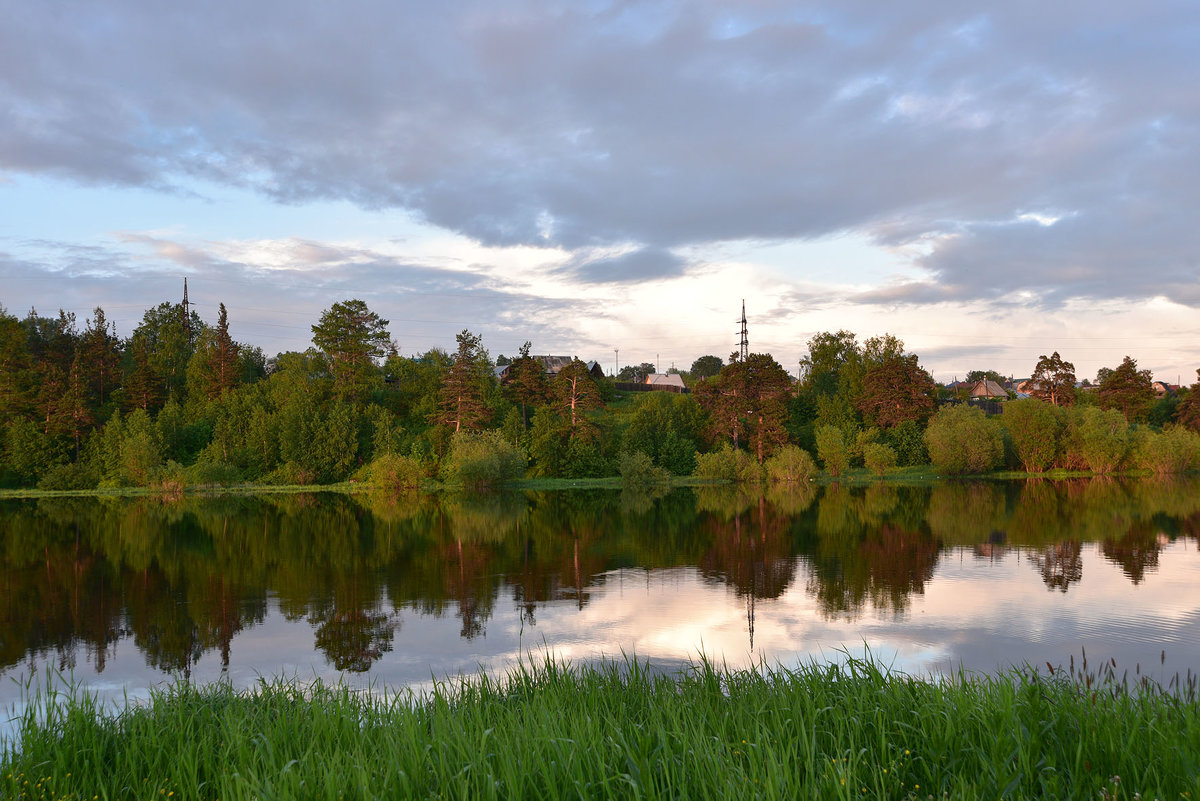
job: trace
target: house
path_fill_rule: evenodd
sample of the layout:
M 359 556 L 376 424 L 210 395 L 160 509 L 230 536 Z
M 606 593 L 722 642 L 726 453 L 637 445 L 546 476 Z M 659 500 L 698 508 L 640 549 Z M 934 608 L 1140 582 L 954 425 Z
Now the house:
M 968 391 L 968 397 L 972 398 L 993 399 L 1008 399 L 1008 392 L 1001 385 L 991 380 L 982 380 L 973 383 Z
M 544 356 L 533 356 L 533 358 L 541 362 L 548 378 L 554 378 L 565 367 L 571 363 L 575 357 L 571 356 L 558 356 L 546 355 Z
M 1161 399 L 1169 395 L 1175 394 L 1175 392 L 1170 384 L 1160 381 L 1154 381 L 1151 385 L 1155 395 L 1156 399 Z
M 531 357 L 542 364 L 547 379 L 553 379 L 565 367 L 573 362 L 577 358 L 573 356 L 558 356 L 550 355 L 536 356 Z M 512 364 L 493 367 L 493 375 L 500 383 L 504 383 L 509 377 Z M 587 368 L 592 377 L 596 379 L 604 378 L 603 369 L 597 361 L 588 361 Z
M 643 383 L 651 386 L 655 389 L 677 392 L 684 392 L 686 388 L 681 376 L 676 373 L 652 373 L 645 378 Z

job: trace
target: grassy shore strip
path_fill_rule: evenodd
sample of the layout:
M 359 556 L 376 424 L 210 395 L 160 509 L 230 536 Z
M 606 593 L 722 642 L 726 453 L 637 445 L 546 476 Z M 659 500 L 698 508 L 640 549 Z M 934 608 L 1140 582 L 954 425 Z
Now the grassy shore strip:
M 131 497 L 168 497 L 178 495 L 257 495 L 332 492 L 349 494 L 371 492 L 372 486 L 363 482 L 346 481 L 332 484 L 299 485 L 242 484 L 238 485 L 190 485 L 178 490 L 167 490 L 157 487 L 132 487 L 76 490 L 0 489 L 0 500 L 34 499 L 68 497 L 110 498 Z M 947 480 L 991 480 L 1036 479 L 1059 480 L 1098 477 L 1094 472 L 1055 470 L 1039 473 L 1008 471 L 962 476 L 945 476 L 928 465 L 895 469 L 880 477 L 864 468 L 853 468 L 837 478 L 822 471 L 812 482 L 820 486 L 833 484 L 854 485 L 928 485 Z M 585 489 L 624 489 L 621 477 L 599 478 L 530 478 L 504 484 L 501 489 L 539 491 Z M 688 476 L 672 476 L 667 485 L 672 488 L 691 487 L 730 486 L 730 482 L 720 482 Z M 1104 478 L 1147 478 L 1153 475 L 1146 469 L 1104 474 Z M 455 491 L 454 487 L 447 487 L 429 480 L 426 491 Z
M 1187 799 L 1200 796 L 1200 711 L 1191 686 L 1184 692 L 1125 689 L 1112 679 L 1087 685 L 1058 672 L 1054 677 L 1024 671 L 935 682 L 889 673 L 868 662 L 851 660 L 841 665 L 814 665 L 797 670 L 723 671 L 704 663 L 679 676 L 665 676 L 636 663 L 574 669 L 554 662 L 517 669 L 502 679 L 474 678 L 440 686 L 432 695 L 379 697 L 321 684 L 269 683 L 242 694 L 221 683 L 201 689 L 182 684 L 115 715 L 103 715 L 84 693 L 40 696 L 21 720 L 18 739 L 0 760 L 0 796 L 9 799 L 136 799 L 601 798 L 1057 798 Z

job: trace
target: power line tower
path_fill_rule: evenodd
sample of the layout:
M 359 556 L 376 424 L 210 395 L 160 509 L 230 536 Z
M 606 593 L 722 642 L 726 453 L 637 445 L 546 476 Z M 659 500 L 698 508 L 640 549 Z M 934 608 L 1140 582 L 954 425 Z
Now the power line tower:
M 189 302 L 187 279 L 185 276 L 184 281 L 184 288 L 183 297 L 181 305 L 182 315 L 182 326 L 186 335 L 190 341 L 193 335 L 190 317 L 191 308 L 197 304 Z
M 740 360 L 745 360 L 748 355 L 748 330 L 744 299 L 743 298 L 742 308 L 742 312 L 740 320 L 740 338 L 738 355 Z

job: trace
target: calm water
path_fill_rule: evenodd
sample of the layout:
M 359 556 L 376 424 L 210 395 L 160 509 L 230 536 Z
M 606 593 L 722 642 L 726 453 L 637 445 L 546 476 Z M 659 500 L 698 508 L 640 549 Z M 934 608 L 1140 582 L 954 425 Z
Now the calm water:
M 727 489 L 680 491 L 658 498 L 614 492 L 518 494 L 389 502 L 364 496 L 304 495 L 180 500 L 49 500 L 0 504 L 0 709 L 20 708 L 20 681 L 50 666 L 68 671 L 105 697 L 144 696 L 150 687 L 181 674 L 202 682 L 225 676 L 240 687 L 266 676 L 324 677 L 383 688 L 428 684 L 431 678 L 509 666 L 522 654 L 547 649 L 577 662 L 625 652 L 669 666 L 705 654 L 732 666 L 835 658 L 869 648 L 878 658 L 914 673 L 1066 661 L 1074 654 L 1164 676 L 1200 669 L 1200 482 L 1106 481 L 950 483 L 920 488 L 880 486 L 752 495 Z

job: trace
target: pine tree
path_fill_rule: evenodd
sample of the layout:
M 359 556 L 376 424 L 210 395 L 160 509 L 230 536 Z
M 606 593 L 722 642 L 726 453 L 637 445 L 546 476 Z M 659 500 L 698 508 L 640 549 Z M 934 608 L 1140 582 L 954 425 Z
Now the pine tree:
M 199 390 L 208 400 L 216 400 L 234 388 L 240 376 L 240 347 L 229 335 L 226 306 L 220 303 L 217 327 L 204 330 L 198 339 L 195 352 L 188 367 L 189 377 L 193 391 Z
M 0 304 L 0 419 L 11 420 L 31 412 L 30 386 L 32 381 L 28 333 L 18 318 L 10 314 Z
M 599 390 L 586 365 L 576 357 L 572 362 L 561 369 L 553 381 L 552 389 L 560 412 L 569 420 L 571 431 L 576 432 L 581 428 L 583 421 L 582 413 L 587 410 L 597 408 L 604 405 Z
M 145 410 L 158 407 L 160 401 L 163 382 L 153 367 L 151 346 L 147 336 L 136 333 L 130 340 L 126 349 L 129 359 L 129 366 L 123 384 L 123 407 L 128 410 L 138 408 Z
M 455 337 L 458 345 L 454 360 L 441 385 L 437 410 L 434 415 L 434 422 L 455 431 L 479 429 L 491 413 L 484 402 L 484 388 L 487 377 L 488 358 L 481 346 L 481 338 L 465 329 Z
M 1127 355 L 1118 367 L 1105 374 L 1099 389 L 1100 404 L 1103 409 L 1120 409 L 1127 423 L 1133 422 L 1149 405 L 1154 397 L 1150 370 L 1138 370 L 1136 361 Z
M 324 312 L 318 324 L 312 326 L 313 343 L 328 356 L 336 390 L 342 397 L 360 399 L 379 377 L 376 361 L 395 348 L 387 329 L 388 321 L 370 310 L 364 301 L 354 299 L 334 304 Z
M 1076 384 L 1075 368 L 1073 364 L 1062 359 L 1057 351 L 1048 357 L 1044 355 L 1040 357 L 1030 381 L 1032 388 L 1030 394 L 1034 397 L 1057 406 L 1069 406 L 1074 402 L 1076 395 L 1075 382 Z
M 531 343 L 527 341 L 520 348 L 519 357 L 509 365 L 507 387 L 509 395 L 521 405 L 521 420 L 523 430 L 528 428 L 527 406 L 536 406 L 546 403 L 550 396 L 549 385 L 546 379 L 544 367 L 540 361 L 530 355 Z
M 102 307 L 95 307 L 92 319 L 88 320 L 80 342 L 80 350 L 83 355 L 83 368 L 87 386 L 95 408 L 103 407 L 118 384 L 121 360 L 120 341 L 113 326 L 108 323 Z

